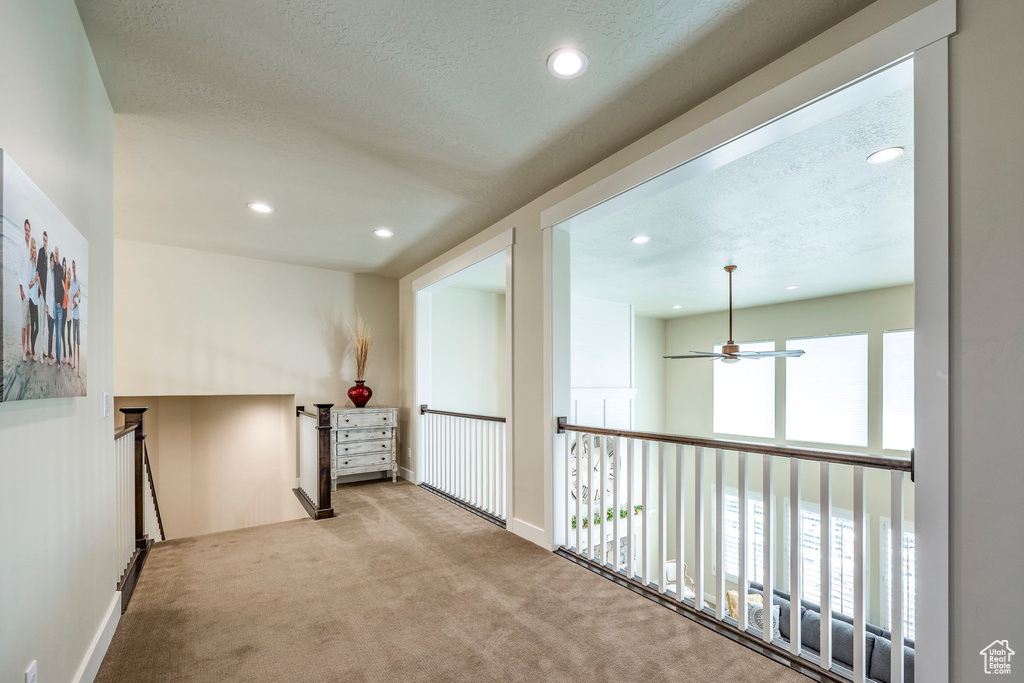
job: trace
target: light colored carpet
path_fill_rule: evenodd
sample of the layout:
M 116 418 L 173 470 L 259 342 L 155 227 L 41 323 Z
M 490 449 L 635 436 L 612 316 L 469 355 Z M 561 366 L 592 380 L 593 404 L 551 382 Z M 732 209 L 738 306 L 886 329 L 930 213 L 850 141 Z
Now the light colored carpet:
M 371 483 L 341 487 L 334 495 L 336 518 L 318 522 L 309 519 L 166 542 L 155 546 L 96 679 L 100 682 L 255 681 L 609 681 L 804 682 L 806 678 L 574 564 L 521 539 L 411 484 Z

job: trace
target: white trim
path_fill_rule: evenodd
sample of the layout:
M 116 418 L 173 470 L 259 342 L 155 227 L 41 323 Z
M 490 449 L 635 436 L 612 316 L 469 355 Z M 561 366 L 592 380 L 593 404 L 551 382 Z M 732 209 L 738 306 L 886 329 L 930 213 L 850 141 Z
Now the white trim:
M 92 683 L 98 672 L 103 659 L 109 647 L 121 615 L 121 593 L 116 591 L 106 613 L 99 626 L 72 681 L 76 683 Z
M 514 354 L 513 323 L 514 319 L 513 260 L 515 228 L 511 228 L 413 281 L 414 374 L 415 378 L 416 417 L 410 424 L 411 441 L 415 445 L 409 468 L 400 470 L 411 474 L 410 481 L 418 485 L 422 480 L 415 477 L 424 471 L 419 465 L 423 444 L 418 413 L 419 405 L 431 403 L 431 317 L 433 292 L 452 283 L 450 279 L 459 274 L 468 275 L 478 266 L 491 266 L 490 262 L 501 254 L 505 269 L 505 357 L 506 388 L 505 425 L 504 517 L 511 520 L 514 507 L 514 425 L 513 416 L 514 388 Z
M 414 470 L 399 466 L 398 472 L 398 476 L 414 484 L 421 483 L 416 478 L 416 473 Z
M 949 509 L 949 191 L 948 48 L 945 37 L 915 52 L 915 362 L 915 512 L 916 603 L 915 676 L 918 680 L 939 683 L 948 683 L 951 646 L 949 627 Z
M 518 518 L 513 518 L 509 517 L 506 524 L 507 530 L 524 539 L 547 550 L 555 549 L 551 546 L 549 536 L 545 530 Z
M 428 288 L 435 284 L 500 252 L 513 245 L 515 228 L 511 228 L 441 265 L 429 272 L 413 280 L 412 289 L 414 293 Z

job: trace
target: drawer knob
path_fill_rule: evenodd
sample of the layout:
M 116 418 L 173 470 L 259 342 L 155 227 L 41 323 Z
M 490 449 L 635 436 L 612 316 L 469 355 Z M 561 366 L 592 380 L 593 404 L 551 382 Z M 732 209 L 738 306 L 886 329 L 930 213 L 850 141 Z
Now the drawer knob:
M 342 464 L 347 465 L 348 463 L 348 461 L 346 461 Z

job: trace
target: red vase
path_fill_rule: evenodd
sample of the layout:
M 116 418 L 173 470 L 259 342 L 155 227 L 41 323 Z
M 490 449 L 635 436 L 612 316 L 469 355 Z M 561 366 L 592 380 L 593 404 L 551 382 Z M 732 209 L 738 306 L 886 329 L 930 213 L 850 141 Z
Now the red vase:
M 372 391 L 369 387 L 365 386 L 365 380 L 357 380 L 356 385 L 348 390 L 348 397 L 357 408 L 365 407 L 372 396 Z

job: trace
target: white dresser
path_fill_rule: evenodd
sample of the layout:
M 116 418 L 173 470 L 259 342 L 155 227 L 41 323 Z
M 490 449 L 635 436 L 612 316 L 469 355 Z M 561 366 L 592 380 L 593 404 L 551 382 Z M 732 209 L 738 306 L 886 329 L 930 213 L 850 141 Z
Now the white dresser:
M 397 481 L 398 470 L 396 436 L 397 418 L 397 408 L 349 408 L 332 410 L 332 438 L 333 444 L 332 489 L 336 489 L 338 477 L 390 470 L 393 482 Z

